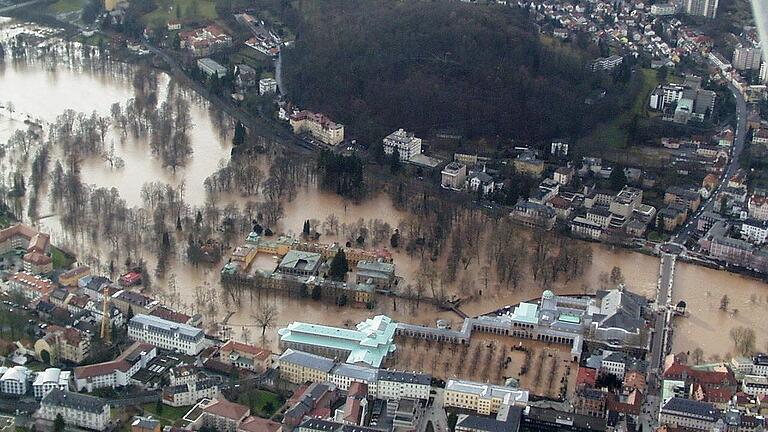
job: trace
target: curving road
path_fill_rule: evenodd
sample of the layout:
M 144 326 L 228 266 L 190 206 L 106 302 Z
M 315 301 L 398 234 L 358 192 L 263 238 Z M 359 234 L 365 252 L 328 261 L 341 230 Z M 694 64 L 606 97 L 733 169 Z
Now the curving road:
M 739 168 L 740 157 L 744 149 L 747 130 L 747 104 L 741 92 L 730 82 L 728 86 L 736 100 L 736 110 L 737 122 L 734 137 L 734 142 L 731 149 L 731 158 L 729 164 L 724 172 L 720 182 L 707 199 L 703 201 L 698 210 L 692 217 L 690 217 L 684 226 L 671 240 L 672 243 L 684 244 L 691 236 L 696 229 L 697 222 L 702 213 L 706 211 L 714 211 L 715 200 L 714 198 L 729 181 Z

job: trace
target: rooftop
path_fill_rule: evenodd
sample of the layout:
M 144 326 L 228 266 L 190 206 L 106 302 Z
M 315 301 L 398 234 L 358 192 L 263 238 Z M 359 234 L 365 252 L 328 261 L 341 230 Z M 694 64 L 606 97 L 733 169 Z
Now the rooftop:
M 388 316 L 380 315 L 358 324 L 356 330 L 299 322 L 294 322 L 278 331 L 282 343 L 295 343 L 322 347 L 350 352 L 346 362 L 351 364 L 362 363 L 376 367 L 380 367 L 385 357 L 395 351 L 394 334 L 397 326 Z
M 79 411 L 83 411 L 95 414 L 101 414 L 108 405 L 105 400 L 95 397 L 63 391 L 55 387 L 43 398 L 41 404 L 59 407 L 63 407 Z

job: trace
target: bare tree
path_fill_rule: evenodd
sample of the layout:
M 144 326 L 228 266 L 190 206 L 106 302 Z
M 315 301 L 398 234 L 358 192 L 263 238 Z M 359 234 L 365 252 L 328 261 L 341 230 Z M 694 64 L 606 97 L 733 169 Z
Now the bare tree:
M 734 345 L 736 352 L 743 356 L 749 355 L 753 353 L 755 349 L 755 344 L 756 338 L 754 329 L 745 327 L 737 327 L 730 330 L 730 337 Z
M 278 309 L 273 305 L 265 303 L 261 303 L 257 309 L 255 314 L 253 316 L 257 324 L 262 330 L 262 337 L 264 337 L 267 329 L 275 325 L 277 320 L 278 314 Z

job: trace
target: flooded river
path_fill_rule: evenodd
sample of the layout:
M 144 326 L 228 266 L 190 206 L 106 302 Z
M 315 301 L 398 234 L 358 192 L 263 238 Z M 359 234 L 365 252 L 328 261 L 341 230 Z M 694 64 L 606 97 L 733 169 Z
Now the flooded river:
M 115 101 L 123 104 L 133 96 L 131 68 L 126 65 L 112 64 L 103 68 L 87 68 L 70 65 L 58 65 L 53 68 L 42 62 L 6 62 L 0 65 L 0 106 L 12 102 L 16 111 L 12 120 L 7 111 L 0 110 L 0 142 L 5 142 L 14 130 L 26 127 L 22 121 L 27 118 L 51 121 L 68 107 L 78 112 L 107 114 Z M 678 319 L 674 343 L 674 350 L 689 350 L 700 346 L 708 356 L 724 355 L 732 349 L 727 331 L 734 326 L 745 326 L 757 329 L 757 349 L 766 350 L 768 324 L 763 318 L 768 308 L 768 284 L 729 273 L 679 263 L 675 283 L 675 301 L 682 299 L 688 302 L 689 317 Z M 188 94 L 191 101 L 192 129 L 191 140 L 194 151 L 187 165 L 173 174 L 152 156 L 146 139 L 128 136 L 124 139 L 112 132 L 106 142 L 114 141 L 116 153 L 126 162 L 123 169 L 112 169 L 103 160 L 84 160 L 82 177 L 86 183 L 98 186 L 115 187 L 130 206 L 141 206 L 140 188 L 145 182 L 158 181 L 173 184 L 186 183 L 184 201 L 193 206 L 202 205 L 207 200 L 202 181 L 229 159 L 230 137 L 223 133 L 207 104 Z M 276 328 L 298 319 L 335 325 L 351 325 L 373 314 L 386 313 L 398 320 L 431 325 L 440 317 L 459 323 L 458 315 L 437 310 L 429 304 L 396 303 L 391 299 L 381 299 L 374 310 L 335 307 L 306 300 L 269 296 L 244 300 L 240 308 L 225 304 L 220 294 L 216 299 L 215 316 L 220 319 L 231 311 L 236 313 L 230 321 L 237 337 L 258 341 L 260 330 L 251 327 L 253 310 L 259 302 L 275 303 L 280 311 Z M 282 232 L 296 235 L 308 218 L 323 221 L 332 213 L 344 225 L 361 220 L 381 219 L 395 229 L 406 215 L 395 208 L 385 195 L 375 196 L 361 204 L 355 204 L 310 186 L 300 188 L 295 199 L 285 204 L 285 216 L 280 225 Z M 602 287 L 602 275 L 617 266 L 622 269 L 628 289 L 654 298 L 659 266 L 657 258 L 600 245 L 593 245 L 593 264 L 582 276 L 565 284 L 555 284 L 554 290 L 560 294 L 592 292 Z M 179 296 L 175 306 L 189 313 L 199 312 L 202 306 L 193 304 L 196 288 L 218 291 L 218 265 L 194 267 L 186 263 L 182 251 L 177 251 L 170 264 L 169 275 L 174 275 Z M 529 279 L 524 279 L 517 289 L 501 286 L 490 280 L 489 289 L 461 307 L 469 315 L 482 314 L 501 307 L 540 296 L 541 288 Z M 397 250 L 393 253 L 399 276 L 407 283 L 414 281 L 420 260 Z M 52 233 L 54 244 L 64 244 L 68 234 L 62 232 L 55 216 L 38 221 L 43 229 Z M 106 245 L 85 244 L 69 245 L 81 256 L 104 253 Z M 726 293 L 731 299 L 731 309 L 739 309 L 737 314 L 718 310 L 720 299 Z M 466 270 L 474 277 L 476 288 L 481 286 L 481 267 L 475 263 Z M 170 79 L 161 73 L 158 82 L 162 101 Z M 346 241 L 343 235 L 323 234 L 321 242 Z M 269 329 L 265 343 L 276 349 L 275 329 Z M 268 267 L 275 264 L 271 257 L 260 257 L 258 265 Z M 12 171 L 5 160 L 3 166 L 3 178 L 7 178 Z M 159 280 L 155 286 L 164 286 L 168 280 Z M 49 209 L 43 208 L 39 214 L 46 214 Z

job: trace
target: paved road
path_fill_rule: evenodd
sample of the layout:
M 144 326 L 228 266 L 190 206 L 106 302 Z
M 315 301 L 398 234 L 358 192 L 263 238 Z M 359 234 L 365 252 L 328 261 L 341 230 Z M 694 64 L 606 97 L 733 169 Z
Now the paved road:
M 747 130 L 747 107 L 746 102 L 742 94 L 733 84 L 729 83 L 728 87 L 731 91 L 736 101 L 736 108 L 737 122 L 734 139 L 734 143 L 731 150 L 731 160 L 721 179 L 716 189 L 712 192 L 707 200 L 703 201 L 697 213 L 687 221 L 682 230 L 672 238 L 673 242 L 684 244 L 691 236 L 696 229 L 697 221 L 703 212 L 708 211 L 714 211 L 715 201 L 714 197 L 716 197 L 722 188 L 726 186 L 731 177 L 735 174 L 739 167 L 739 163 L 741 155 L 744 149 Z
M 421 425 L 425 430 L 428 422 L 431 421 L 435 432 L 448 432 L 449 430 L 447 418 L 444 408 L 444 389 L 440 388 L 436 388 L 433 403 L 427 407 L 424 417 L 424 420 Z
M 644 430 L 654 430 L 650 427 L 656 426 L 658 415 L 658 397 L 660 392 L 662 365 L 666 350 L 666 343 L 670 329 L 672 312 L 670 307 L 674 278 L 674 271 L 677 255 L 670 253 L 662 252 L 661 256 L 658 282 L 654 328 L 651 346 L 649 371 L 648 376 L 648 396 L 643 408 L 640 420 L 644 426 Z
M 40 2 L 44 0 L 31 0 L 33 1 L 29 1 L 2 8 L 0 8 L 0 14 L 6 13 L 11 11 L 31 5 L 32 5 Z
M 259 117 L 249 113 L 227 100 L 209 92 L 207 88 L 197 81 L 189 77 L 180 65 L 177 60 L 163 50 L 146 41 L 146 45 L 151 52 L 161 57 L 169 66 L 173 75 L 179 80 L 228 114 L 242 123 L 249 129 L 260 135 L 271 137 L 279 144 L 295 153 L 306 154 L 313 153 L 318 150 L 310 144 L 306 143 L 291 133 Z

